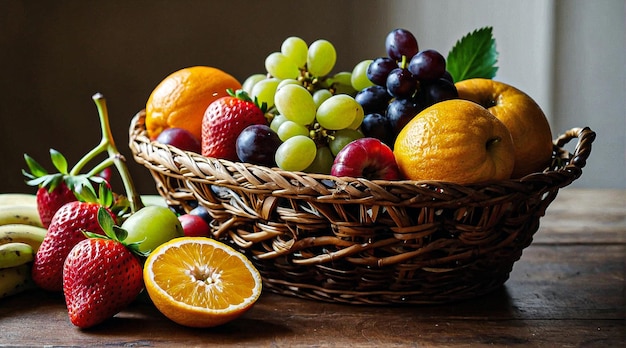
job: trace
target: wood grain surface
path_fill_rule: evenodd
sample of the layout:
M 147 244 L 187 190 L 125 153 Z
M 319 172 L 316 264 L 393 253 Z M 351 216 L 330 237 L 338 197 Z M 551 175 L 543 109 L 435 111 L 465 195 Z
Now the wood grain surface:
M 158 346 L 200 346 L 223 345 L 279 347 L 285 346 L 346 347 L 494 347 L 622 347 L 626 341 L 626 191 L 610 190 L 572 189 L 565 188 L 549 208 L 532 245 L 525 250 L 504 287 L 486 296 L 462 302 L 443 305 L 417 306 L 358 306 L 318 302 L 264 293 L 254 307 L 242 317 L 223 326 L 209 329 L 193 329 L 180 326 L 166 319 L 150 303 L 137 301 L 129 308 L 98 327 L 81 331 L 69 322 L 63 299 L 59 294 L 49 294 L 37 290 L 0 300 L 0 346 L 116 346 L 129 347 Z

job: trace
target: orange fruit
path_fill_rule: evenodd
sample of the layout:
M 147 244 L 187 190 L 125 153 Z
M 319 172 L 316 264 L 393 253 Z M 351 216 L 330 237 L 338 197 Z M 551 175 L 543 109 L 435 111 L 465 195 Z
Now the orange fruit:
M 550 165 L 553 148 L 552 135 L 549 123 L 543 111 L 533 99 L 525 93 L 514 87 L 504 83 L 488 79 L 475 78 L 462 81 L 455 84 L 459 94 L 459 98 L 473 101 L 485 107 L 501 121 L 505 124 L 511 133 L 515 149 L 515 166 L 512 174 L 512 178 L 520 178 L 528 174 L 542 171 Z
M 465 184 L 496 180 L 508 179 L 514 167 L 514 149 L 511 136 L 506 126 L 487 110 L 474 102 L 456 99 L 437 103 L 423 110 L 410 121 L 405 126 L 399 133 L 394 144 L 394 155 L 400 171 L 405 178 L 412 180 L 437 180 Z
M 223 324 L 235 319 L 251 308 L 261 294 L 262 282 L 259 272 L 245 256 L 223 243 L 204 237 L 179 237 L 162 244 L 150 253 L 144 266 L 144 279 L 146 291 L 158 310 L 171 320 L 181 325 L 192 327 L 211 327 Z
M 160 82 L 152 92 L 146 104 L 146 115 L 145 122 L 148 135 L 151 139 L 155 139 L 165 128 L 182 128 L 192 133 L 197 139 L 201 139 L 202 118 L 207 107 L 215 100 L 228 95 L 227 89 L 237 90 L 241 88 L 240 82 L 232 76 L 219 69 L 205 66 L 194 66 L 175 71 Z

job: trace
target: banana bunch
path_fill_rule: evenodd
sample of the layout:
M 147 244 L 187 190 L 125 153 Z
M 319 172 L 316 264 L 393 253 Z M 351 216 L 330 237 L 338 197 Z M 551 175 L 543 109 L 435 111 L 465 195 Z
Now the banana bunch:
M 31 277 L 31 268 L 35 255 L 45 236 L 47 231 L 43 226 L 38 214 L 36 200 L 34 195 L 15 193 L 2 193 L 0 197 L 0 299 L 35 287 Z

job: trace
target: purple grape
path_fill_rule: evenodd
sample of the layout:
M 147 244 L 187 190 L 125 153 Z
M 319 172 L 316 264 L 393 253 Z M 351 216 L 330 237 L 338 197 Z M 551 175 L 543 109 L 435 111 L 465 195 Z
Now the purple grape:
M 239 135 L 236 141 L 236 150 L 239 161 L 271 167 L 276 166 L 275 159 L 275 153 L 278 146 L 282 143 L 277 134 L 268 125 L 252 125 L 245 128 Z
M 199 205 L 188 212 L 190 213 L 188 214 L 200 216 L 207 224 L 211 224 L 213 219 L 208 211 L 204 206 L 200 205 Z
M 417 41 L 413 34 L 408 30 L 399 28 L 392 31 L 386 36 L 385 43 L 386 51 L 389 57 L 397 61 L 402 60 L 402 56 L 406 56 L 407 60 L 412 58 L 419 50 Z
M 452 83 L 454 83 L 454 79 L 447 69 L 442 76 L 443 79 L 447 80 Z
M 386 88 L 382 86 L 375 85 L 365 88 L 360 91 L 355 95 L 355 99 L 363 108 L 365 114 L 377 112 L 384 112 L 386 109 L 391 97 L 387 92 Z
M 393 59 L 386 57 L 380 57 L 373 60 L 368 67 L 366 74 L 369 80 L 375 84 L 381 86 L 385 86 L 388 74 L 394 69 L 398 68 L 398 64 Z
M 404 126 L 415 116 L 425 107 L 420 103 L 411 99 L 395 99 L 389 103 L 386 114 L 391 124 L 394 134 L 397 135 Z
M 424 101 L 425 105 L 429 106 L 442 101 L 452 99 L 458 99 L 458 92 L 454 84 L 445 78 L 441 78 L 436 80 L 421 84 L 420 97 Z
M 415 93 L 417 86 L 417 82 L 413 75 L 406 69 L 396 68 L 389 73 L 386 83 L 387 91 L 391 96 L 398 98 L 409 98 Z
M 412 58 L 408 66 L 408 70 L 420 81 L 428 81 L 437 79 L 442 77 L 446 71 L 446 65 L 445 58 L 437 50 L 425 50 L 419 52 L 414 56 Z
M 378 139 L 387 145 L 391 148 L 393 148 L 395 137 L 394 131 L 390 121 L 386 115 L 379 113 L 371 113 L 365 115 L 361 125 L 361 130 L 365 137 L 372 137 Z
M 170 145 L 178 148 L 182 150 L 189 151 L 197 153 L 201 153 L 201 144 L 199 140 L 191 133 L 187 130 L 182 128 L 168 128 L 164 130 L 159 134 L 155 140 L 160 143 Z

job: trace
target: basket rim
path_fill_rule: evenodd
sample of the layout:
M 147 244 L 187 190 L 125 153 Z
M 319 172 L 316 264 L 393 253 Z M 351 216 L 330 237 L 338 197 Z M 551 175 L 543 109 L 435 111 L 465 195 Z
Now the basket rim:
M 141 164 L 155 168 L 153 155 L 159 156 L 160 171 L 166 171 L 168 176 L 173 176 L 183 180 L 204 182 L 206 178 L 195 174 L 204 170 L 200 167 L 209 167 L 215 170 L 220 169 L 232 173 L 238 173 L 242 176 L 236 180 L 227 176 L 214 178 L 214 184 L 226 187 L 234 187 L 242 191 L 271 190 L 273 195 L 281 195 L 279 182 L 275 187 L 260 186 L 255 184 L 255 177 L 270 175 L 274 178 L 281 177 L 286 181 L 299 182 L 310 190 L 324 192 L 363 187 L 374 187 L 398 189 L 409 186 L 418 186 L 430 188 L 434 191 L 440 191 L 441 186 L 450 191 L 481 191 L 493 186 L 515 187 L 517 191 L 527 191 L 523 186 L 546 186 L 560 188 L 568 185 L 582 175 L 582 171 L 591 152 L 592 145 L 597 135 L 588 126 L 571 128 L 553 140 L 553 152 L 551 165 L 543 171 L 529 174 L 521 178 L 487 181 L 469 184 L 461 184 L 438 180 L 371 180 L 363 178 L 341 177 L 317 173 L 309 173 L 283 170 L 277 167 L 269 167 L 242 162 L 236 162 L 220 158 L 206 157 L 197 153 L 181 150 L 176 147 L 152 141 L 147 135 L 145 127 L 145 108 L 133 116 L 129 130 L 129 145 L 136 161 Z M 579 139 L 572 154 L 562 147 L 574 139 Z M 313 192 L 301 192 L 302 195 L 308 195 Z M 163 156 L 158 152 L 163 152 L 169 156 Z

